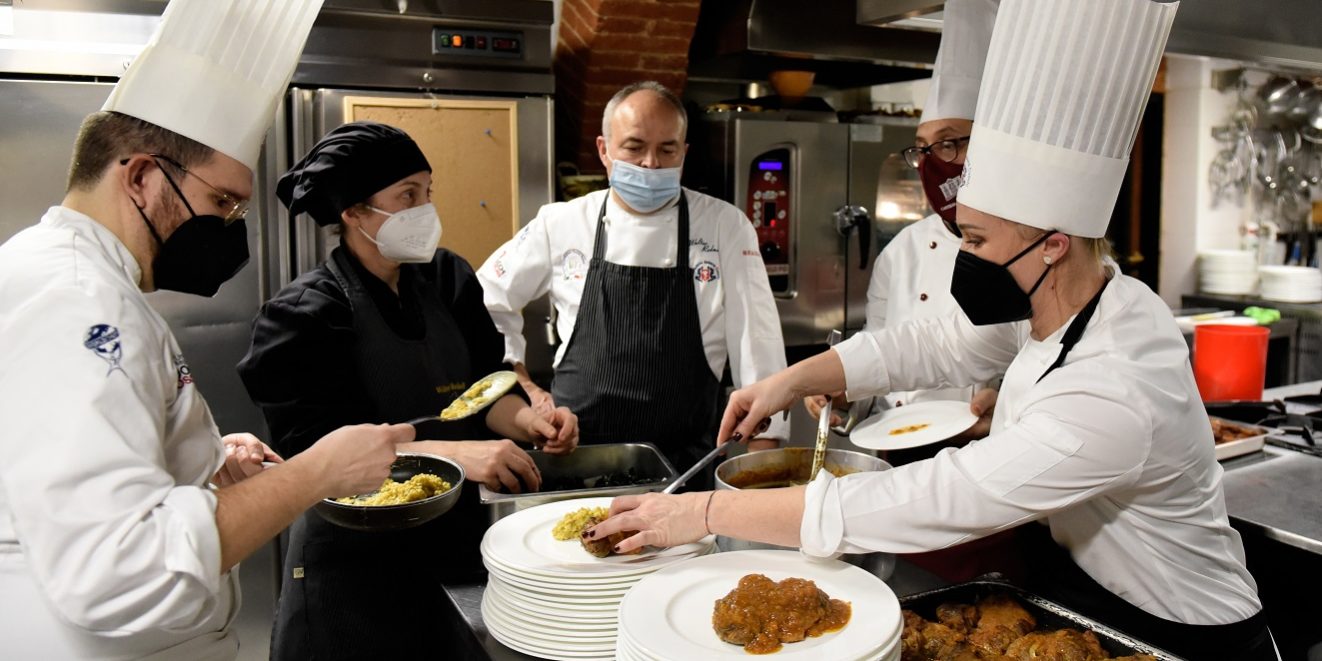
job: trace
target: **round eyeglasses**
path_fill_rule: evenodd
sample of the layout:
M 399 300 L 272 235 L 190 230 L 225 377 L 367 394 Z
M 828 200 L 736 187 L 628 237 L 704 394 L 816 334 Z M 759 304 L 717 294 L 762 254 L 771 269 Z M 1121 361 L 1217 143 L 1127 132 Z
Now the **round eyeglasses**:
M 911 167 L 917 169 L 926 155 L 933 155 L 945 162 L 950 163 L 957 159 L 962 151 L 966 148 L 966 144 L 970 139 L 969 135 L 964 137 L 942 140 L 925 147 L 909 147 L 901 152 L 907 164 Z

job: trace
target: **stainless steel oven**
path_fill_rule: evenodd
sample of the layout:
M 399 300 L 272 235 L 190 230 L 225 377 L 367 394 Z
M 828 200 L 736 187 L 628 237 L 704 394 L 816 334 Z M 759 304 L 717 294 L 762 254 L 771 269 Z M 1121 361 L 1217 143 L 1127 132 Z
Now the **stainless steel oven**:
M 830 329 L 860 330 L 866 319 L 867 290 L 877 252 L 908 221 L 920 218 L 921 194 L 913 173 L 904 168 L 898 152 L 913 143 L 916 119 L 867 117 L 868 123 L 839 123 L 834 113 L 795 114 L 767 111 L 746 113 L 722 112 L 707 113 L 695 126 L 692 150 L 705 160 L 693 186 L 738 205 L 754 224 L 788 348 L 821 345 Z

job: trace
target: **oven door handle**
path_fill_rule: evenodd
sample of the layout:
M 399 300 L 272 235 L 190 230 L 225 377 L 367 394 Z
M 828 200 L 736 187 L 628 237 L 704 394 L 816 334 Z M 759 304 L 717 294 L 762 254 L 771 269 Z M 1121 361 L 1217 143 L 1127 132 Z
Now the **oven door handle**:
M 847 205 L 841 207 L 835 211 L 834 216 L 837 231 L 847 240 L 852 232 L 858 231 L 860 254 L 859 261 L 859 269 L 864 270 L 868 269 L 871 252 L 872 228 L 872 218 L 866 208 L 861 206 Z

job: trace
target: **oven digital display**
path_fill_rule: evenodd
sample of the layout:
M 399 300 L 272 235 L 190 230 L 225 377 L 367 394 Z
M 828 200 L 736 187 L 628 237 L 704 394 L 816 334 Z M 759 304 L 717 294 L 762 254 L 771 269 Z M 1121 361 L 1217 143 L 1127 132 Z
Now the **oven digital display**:
M 744 209 L 757 234 L 759 252 L 763 260 L 773 292 L 785 293 L 790 291 L 790 276 L 793 251 L 791 247 L 793 233 L 791 229 L 792 217 L 790 150 L 781 148 L 759 154 L 749 165 L 748 178 L 748 191 Z

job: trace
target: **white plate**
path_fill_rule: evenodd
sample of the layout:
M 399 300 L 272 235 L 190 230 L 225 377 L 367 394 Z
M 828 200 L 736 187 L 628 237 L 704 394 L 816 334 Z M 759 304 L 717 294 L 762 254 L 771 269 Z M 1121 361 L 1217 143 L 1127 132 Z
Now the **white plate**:
M 577 637 L 615 637 L 617 629 L 617 620 L 606 621 L 586 620 L 579 618 L 551 617 L 528 613 L 509 603 L 501 593 L 494 591 L 485 591 L 483 598 L 508 619 L 521 623 L 526 623 L 537 629 L 546 628 Z
M 658 572 L 640 581 L 620 605 L 620 635 L 646 656 L 670 659 L 748 658 L 742 647 L 720 641 L 710 624 L 714 603 L 735 587 L 742 576 L 759 572 L 774 580 L 796 577 L 812 580 L 831 597 L 852 603 L 851 621 L 842 630 L 784 646 L 774 658 L 804 661 L 841 660 L 864 658 L 883 654 L 899 637 L 902 624 L 898 599 L 884 582 L 860 568 L 838 561 L 809 559 L 796 551 L 757 550 L 723 553 L 697 558 Z
M 483 559 L 488 569 L 503 576 L 510 575 L 541 584 L 571 590 L 581 588 L 594 590 L 631 587 L 647 573 L 635 573 L 623 576 L 612 576 L 600 577 L 593 574 L 541 573 L 529 571 L 523 568 L 515 567 L 500 561 L 496 555 L 487 552 L 485 547 L 481 548 Z M 705 553 L 715 552 L 714 543 Z
M 461 419 L 472 415 L 480 411 L 510 390 L 517 381 L 517 375 L 511 371 L 497 371 L 480 379 L 459 396 L 438 416 L 441 420 L 450 421 Z
M 598 497 L 553 502 L 526 509 L 499 520 L 488 529 L 482 543 L 483 555 L 508 567 L 517 568 L 520 572 L 561 578 L 581 575 L 599 578 L 617 578 L 650 573 L 660 568 L 709 551 L 714 542 L 714 536 L 709 536 L 698 542 L 666 549 L 649 548 L 639 555 L 614 555 L 603 558 L 596 558 L 583 549 L 578 540 L 557 541 L 550 531 L 564 515 L 583 507 L 609 507 L 612 497 Z
M 849 433 L 851 442 L 860 447 L 877 450 L 894 450 L 918 447 L 941 441 L 956 435 L 972 427 L 979 419 L 970 412 L 968 402 L 958 401 L 926 401 L 892 408 L 866 420 Z M 890 431 L 920 424 L 930 425 L 920 430 L 892 435 Z
M 576 620 L 600 623 L 615 623 L 618 618 L 618 607 L 612 609 L 608 607 L 588 610 L 564 608 L 557 604 L 544 601 L 527 601 L 520 595 L 512 592 L 503 584 L 495 580 L 489 580 L 486 590 L 496 590 L 507 605 L 531 616 L 556 619 L 566 617 L 566 610 L 573 610 L 572 615 Z
M 516 575 L 510 575 L 488 566 L 489 574 L 498 576 L 502 581 L 514 587 L 526 590 L 562 595 L 575 598 L 597 597 L 610 597 L 621 598 L 632 587 L 633 583 L 622 584 L 618 586 L 600 588 L 596 586 L 551 584 L 543 583 Z
M 566 638 L 557 638 L 551 635 L 539 635 L 522 628 L 516 623 L 506 618 L 498 611 L 493 609 L 490 604 L 484 602 L 481 609 L 483 620 L 489 631 L 500 633 L 506 638 L 525 646 L 538 648 L 559 653 L 596 655 L 613 652 L 616 645 L 614 638 L 585 642 L 581 642 Z
M 558 647 L 562 644 L 590 647 L 595 646 L 614 646 L 617 632 L 613 629 L 594 631 L 579 631 L 571 628 L 572 620 L 534 622 L 520 617 L 504 609 L 497 598 L 485 597 L 482 604 L 483 618 L 494 617 L 496 621 L 488 621 L 488 626 L 497 625 L 511 636 L 533 644 Z

